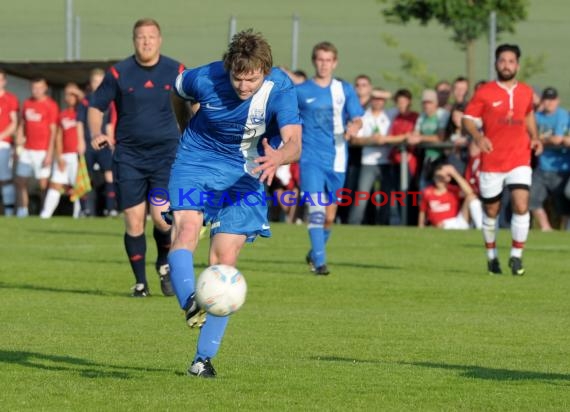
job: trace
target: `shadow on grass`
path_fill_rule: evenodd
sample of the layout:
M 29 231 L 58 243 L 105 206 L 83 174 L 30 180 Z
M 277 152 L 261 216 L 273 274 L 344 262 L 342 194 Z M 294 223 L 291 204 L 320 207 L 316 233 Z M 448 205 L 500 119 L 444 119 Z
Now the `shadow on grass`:
M 99 296 L 129 296 L 125 293 L 109 292 L 96 289 L 66 289 L 35 285 L 27 284 L 9 284 L 4 282 L 0 282 L 0 289 L 13 289 L 26 290 L 46 292 L 65 293 L 81 294 Z
M 494 368 L 484 367 L 473 365 L 463 365 L 429 362 L 395 362 L 401 365 L 416 366 L 429 368 L 459 371 L 460 377 L 501 381 L 522 381 L 526 380 L 547 381 L 570 381 L 570 374 L 554 373 Z M 325 355 L 327 356 L 313 356 L 309 358 L 313 360 L 327 362 L 338 362 L 356 364 L 388 364 L 393 362 L 374 359 L 364 359 Z
M 76 235 L 83 236 L 87 235 L 92 236 L 118 237 L 122 238 L 124 235 L 124 233 L 120 231 L 107 232 L 103 231 L 97 231 L 81 229 L 75 230 L 62 229 L 58 228 L 53 230 L 34 228 L 36 227 L 27 229 L 28 232 L 35 234 L 47 234 L 55 236 L 63 236 Z
M 85 359 L 68 356 L 43 354 L 35 352 L 0 350 L 0 363 L 13 364 L 31 368 L 49 371 L 60 371 L 76 373 L 85 378 L 99 378 L 130 379 L 134 378 L 133 372 L 171 372 L 170 370 L 164 369 L 135 367 L 96 363 Z
M 570 374 L 553 373 L 495 368 L 484 367 L 473 365 L 461 365 L 430 362 L 399 362 L 400 364 L 407 365 L 431 368 L 461 371 L 460 376 L 470 378 L 503 381 L 518 381 L 529 380 L 550 381 L 559 380 L 570 381 Z
M 357 263 L 353 262 L 341 262 L 332 260 L 327 264 L 331 267 L 339 266 L 355 268 L 373 269 L 396 270 L 402 270 L 403 268 L 399 266 L 394 266 L 378 264 Z M 265 263 L 277 265 L 289 264 L 290 265 L 296 263 L 295 261 L 282 259 L 259 259 L 248 257 L 240 261 L 241 266 L 247 265 L 249 263 Z M 307 266 L 304 259 L 298 261 L 299 265 L 306 267 Z

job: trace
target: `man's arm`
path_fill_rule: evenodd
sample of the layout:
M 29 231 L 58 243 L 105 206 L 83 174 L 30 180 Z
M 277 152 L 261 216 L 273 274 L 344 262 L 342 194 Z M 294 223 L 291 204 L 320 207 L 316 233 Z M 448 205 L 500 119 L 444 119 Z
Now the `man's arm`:
M 466 131 L 473 139 L 476 145 L 480 148 L 483 153 L 488 153 L 492 151 L 493 147 L 491 141 L 485 136 L 481 133 L 476 125 L 475 121 L 471 118 L 464 116 L 462 120 L 462 124 Z
M 53 159 L 55 163 L 57 163 L 58 168 L 62 171 L 65 169 L 65 162 L 62 157 L 63 149 L 63 131 L 61 127 L 57 127 L 54 148 L 54 154 Z
M 420 211 L 418 217 L 418 227 L 420 228 L 424 228 L 425 226 L 426 218 L 426 214 L 424 211 Z
M 56 137 L 58 132 L 59 127 L 56 123 L 52 123 L 49 125 L 50 133 L 50 138 L 47 153 L 43 163 L 44 165 L 49 167 L 52 163 L 54 158 L 54 154 L 56 141 Z
M 2 140 L 6 138 L 15 134 L 17 130 L 18 126 L 18 115 L 17 111 L 13 111 L 9 113 L 10 121 L 9 125 L 2 131 L 0 133 L 0 140 Z
M 111 139 L 105 134 L 101 132 L 102 128 L 104 113 L 98 109 L 94 107 L 89 107 L 87 114 L 87 121 L 91 136 L 91 144 L 94 150 L 99 150 L 108 145 L 111 145 L 112 143 Z
M 466 198 L 469 195 L 473 194 L 473 190 L 471 186 L 467 181 L 457 170 L 453 165 L 447 165 L 442 168 L 451 177 L 455 180 Z
M 176 93 L 171 93 L 171 103 L 173 111 L 176 117 L 180 133 L 184 131 L 187 125 L 193 114 L 192 108 L 190 106 L 186 101 L 179 97 Z
M 302 126 L 297 124 L 292 124 L 281 127 L 280 132 L 283 144 L 279 149 L 275 150 L 269 144 L 267 139 L 263 139 L 262 144 L 266 155 L 257 158 L 254 162 L 261 164 L 252 171 L 256 174 L 261 172 L 260 179 L 261 182 L 267 181 L 267 185 L 271 185 L 274 176 L 278 167 L 284 164 L 289 164 L 299 160 L 301 152 L 301 146 Z
M 531 150 L 533 150 L 535 155 L 537 156 L 541 154 L 543 150 L 543 145 L 540 139 L 538 134 L 535 116 L 533 110 L 527 114 L 526 118 L 526 122 L 528 133 L 529 133 Z

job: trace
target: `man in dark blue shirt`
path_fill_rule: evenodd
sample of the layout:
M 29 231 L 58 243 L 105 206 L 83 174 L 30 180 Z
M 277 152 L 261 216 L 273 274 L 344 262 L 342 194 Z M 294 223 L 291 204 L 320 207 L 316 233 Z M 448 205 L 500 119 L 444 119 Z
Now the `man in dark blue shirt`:
M 117 215 L 116 196 L 115 187 L 113 183 L 112 168 L 112 153 L 110 145 L 95 151 L 91 144 L 91 136 L 87 122 L 87 113 L 90 101 L 92 100 L 94 91 L 101 85 L 105 75 L 105 71 L 100 68 L 96 68 L 91 71 L 89 81 L 89 93 L 77 106 L 77 125 L 78 133 L 83 136 L 86 145 L 85 158 L 87 165 L 88 171 L 92 181 L 94 173 L 98 170 L 102 170 L 105 184 L 105 206 L 104 215 L 113 217 Z M 111 104 L 104 113 L 101 131 L 99 132 L 109 136 L 114 142 L 114 132 L 116 121 L 116 111 L 113 103 Z M 87 194 L 86 205 L 82 208 L 86 215 L 95 215 L 97 202 L 96 195 L 96 191 L 91 191 Z
M 124 239 L 125 248 L 136 279 L 133 296 L 146 297 L 149 293 L 145 270 L 145 260 L 146 246 L 145 229 L 147 196 L 151 195 L 154 201 L 150 205 L 150 212 L 154 225 L 154 237 L 158 250 L 156 268 L 159 273 L 163 295 L 173 296 L 167 257 L 171 242 L 169 226 L 162 220 L 161 213 L 169 208 L 167 189 L 171 165 L 174 160 L 180 134 L 170 100 L 172 84 L 184 68 L 180 63 L 160 54 L 162 38 L 159 24 L 154 19 L 141 19 L 136 22 L 133 29 L 133 39 L 135 54 L 111 67 L 100 86 L 93 95 L 88 112 L 88 123 L 92 138 L 91 144 L 96 149 L 114 144 L 113 163 L 113 174 L 117 191 L 118 206 L 123 211 L 126 228 Z M 115 134 L 116 142 L 101 132 L 103 113 L 113 100 L 116 106 L 118 120 Z

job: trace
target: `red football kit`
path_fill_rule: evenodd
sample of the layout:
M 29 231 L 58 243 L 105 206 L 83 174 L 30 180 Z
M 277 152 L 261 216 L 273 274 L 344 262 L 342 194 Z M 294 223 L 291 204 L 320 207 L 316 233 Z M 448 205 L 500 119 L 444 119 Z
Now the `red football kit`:
M 4 131 L 11 123 L 11 113 L 18 112 L 18 108 L 19 104 L 16 96 L 10 93 L 5 91 L 0 97 L 0 131 Z M 9 143 L 13 143 L 13 136 L 8 136 L 1 140 Z
M 507 172 L 521 166 L 530 166 L 531 152 L 529 135 L 527 129 L 526 116 L 533 112 L 533 91 L 528 85 L 518 82 L 511 89 L 507 89 L 497 81 L 487 83 L 479 88 L 465 110 L 465 118 L 481 119 L 483 123 L 483 134 L 492 142 L 493 150 L 489 153 L 481 153 L 481 172 Z
M 24 121 L 24 131 L 26 138 L 25 148 L 32 150 L 48 150 L 50 138 L 50 124 L 57 124 L 59 109 L 56 102 L 49 97 L 42 100 L 29 99 L 25 101 L 22 108 Z

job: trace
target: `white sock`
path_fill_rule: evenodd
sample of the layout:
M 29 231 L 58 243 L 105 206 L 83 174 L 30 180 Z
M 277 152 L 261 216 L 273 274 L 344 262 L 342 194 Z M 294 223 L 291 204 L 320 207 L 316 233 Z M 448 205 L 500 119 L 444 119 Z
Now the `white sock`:
M 482 229 L 485 242 L 486 250 L 488 259 L 491 260 L 497 257 L 496 240 L 496 228 L 497 220 L 496 218 L 492 218 L 483 213 L 482 224 Z
M 77 219 L 80 216 L 81 208 L 80 200 L 78 199 L 74 202 L 73 207 L 73 218 Z
M 29 212 L 27 207 L 18 207 L 16 216 L 20 218 L 24 218 L 29 216 Z
M 530 213 L 528 212 L 522 215 L 518 214 L 513 214 L 511 221 L 512 246 L 511 251 L 511 256 L 521 258 L 524 245 L 528 237 L 530 221 Z
M 45 199 L 43 208 L 40 214 L 40 218 L 50 218 L 53 214 L 59 203 L 61 195 L 59 190 L 54 189 L 50 188 L 47 192 Z
M 476 229 L 481 229 L 483 224 L 483 212 L 482 205 L 480 200 L 475 198 L 469 204 L 469 209 L 470 215 L 474 225 Z

